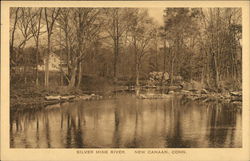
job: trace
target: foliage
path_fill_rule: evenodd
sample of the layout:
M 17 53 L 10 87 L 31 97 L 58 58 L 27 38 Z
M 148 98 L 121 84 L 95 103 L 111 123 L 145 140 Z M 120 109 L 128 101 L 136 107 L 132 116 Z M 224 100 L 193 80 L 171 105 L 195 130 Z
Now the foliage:
M 17 68 L 24 68 L 23 72 L 18 74 L 19 77 L 24 77 L 19 83 L 35 82 L 35 78 L 28 76 L 29 70 L 35 70 L 40 63 L 47 57 L 50 50 L 59 54 L 62 60 L 66 61 L 68 72 L 61 72 L 59 77 L 63 77 L 65 85 L 84 89 L 86 84 L 92 84 L 89 82 L 84 82 L 83 75 L 93 75 L 107 79 L 125 78 L 128 82 L 132 81 L 138 86 L 145 78 L 151 77 L 158 83 L 152 83 L 161 85 L 160 80 L 154 76 L 149 76 L 151 72 L 168 73 L 170 84 L 174 83 L 176 76 L 181 76 L 185 82 L 190 82 L 195 81 L 200 82 L 208 88 L 219 91 L 222 88 L 235 89 L 241 87 L 242 75 L 242 47 L 241 43 L 242 39 L 241 8 L 166 8 L 163 13 L 164 19 L 164 25 L 160 27 L 149 14 L 147 9 L 143 8 L 11 8 L 10 13 L 10 66 L 12 72 Z M 11 79 L 13 79 L 17 73 L 11 72 Z

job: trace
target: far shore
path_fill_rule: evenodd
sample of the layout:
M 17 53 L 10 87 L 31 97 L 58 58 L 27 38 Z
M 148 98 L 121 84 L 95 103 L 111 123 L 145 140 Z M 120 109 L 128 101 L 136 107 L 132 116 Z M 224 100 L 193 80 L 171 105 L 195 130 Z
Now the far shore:
M 15 91 L 12 95 L 10 99 L 10 109 L 12 110 L 31 109 L 35 108 L 37 109 L 45 107 L 49 105 L 67 102 L 77 101 L 81 100 L 85 101 L 90 100 L 109 99 L 114 97 L 115 94 L 119 94 L 130 93 L 130 94 L 135 93 L 135 89 L 128 86 L 122 86 L 104 91 L 85 91 L 73 89 L 71 90 L 66 90 L 61 87 L 60 90 L 55 89 L 51 90 L 47 90 L 39 87 L 35 88 L 30 88 L 22 91 L 21 89 Z M 210 92 L 204 89 L 200 90 L 188 90 L 178 89 L 176 90 L 164 91 L 163 95 L 182 95 L 185 100 L 192 101 L 197 101 L 206 102 L 217 101 L 229 103 L 233 103 L 238 105 L 242 105 L 242 97 L 241 92 L 226 92 L 222 93 Z M 141 86 L 141 91 L 138 98 L 145 99 L 152 99 L 152 97 L 146 97 L 149 93 L 154 95 L 153 99 L 165 98 L 157 94 L 147 87 L 144 87 L 144 90 Z M 53 99 L 53 97 L 59 97 L 57 96 L 73 97 L 69 99 Z M 45 98 L 50 96 L 52 97 L 51 101 Z M 158 91 L 159 94 L 159 90 Z

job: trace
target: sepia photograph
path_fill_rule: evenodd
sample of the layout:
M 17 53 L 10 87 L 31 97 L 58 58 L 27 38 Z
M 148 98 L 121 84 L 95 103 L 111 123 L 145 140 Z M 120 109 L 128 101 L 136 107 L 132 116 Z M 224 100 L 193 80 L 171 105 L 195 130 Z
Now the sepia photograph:
M 242 13 L 240 8 L 34 8 L 16 7 L 10 9 L 10 148 L 205 148 L 237 148 L 242 147 L 242 44 Z
M 2 45 L 1 54 L 1 151 L 4 160 L 60 160 L 85 160 L 89 158 L 95 159 L 114 160 L 115 155 L 120 160 L 184 160 L 188 158 L 192 159 L 203 159 L 207 158 L 222 159 L 236 158 L 241 155 L 241 160 L 250 159 L 249 146 L 249 74 L 249 36 L 249 21 L 247 21 L 249 9 L 248 3 L 228 3 L 222 2 L 217 4 L 193 3 L 198 5 L 169 2 L 127 2 L 127 4 L 119 2 L 67 2 L 26 2 L 5 2 L 1 12 L 4 18 L 1 22 Z

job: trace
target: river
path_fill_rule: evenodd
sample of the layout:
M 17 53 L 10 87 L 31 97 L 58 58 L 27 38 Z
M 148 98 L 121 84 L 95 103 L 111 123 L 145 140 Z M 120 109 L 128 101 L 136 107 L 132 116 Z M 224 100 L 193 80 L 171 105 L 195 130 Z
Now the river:
M 167 99 L 137 99 L 132 95 L 123 95 L 113 99 L 89 101 L 68 102 L 66 103 L 48 106 L 39 110 L 35 109 L 11 111 L 10 124 L 10 147 L 13 148 L 237 148 L 242 147 L 242 115 L 241 109 L 235 107 L 231 104 L 226 104 L 217 102 L 203 103 L 183 100 L 180 96 L 171 96 Z

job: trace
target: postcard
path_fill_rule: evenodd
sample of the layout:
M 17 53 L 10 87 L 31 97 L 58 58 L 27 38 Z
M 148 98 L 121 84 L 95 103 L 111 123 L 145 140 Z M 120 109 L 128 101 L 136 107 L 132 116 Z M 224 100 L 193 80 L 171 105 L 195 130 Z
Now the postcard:
M 1 6 L 1 160 L 110 160 L 174 160 L 178 161 L 191 160 L 219 160 L 246 161 L 250 159 L 249 102 L 249 65 L 249 11 L 250 3 L 246 1 L 2 1 Z

